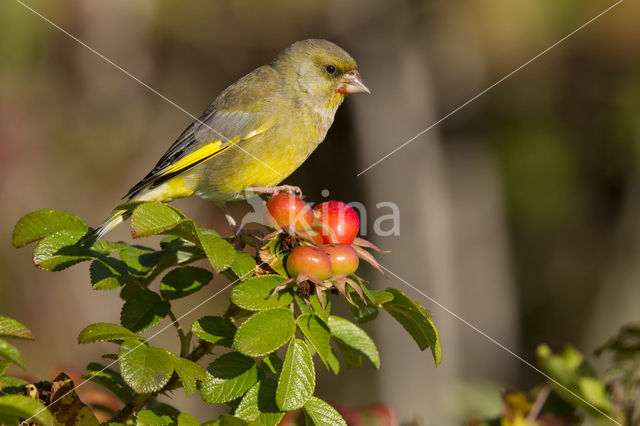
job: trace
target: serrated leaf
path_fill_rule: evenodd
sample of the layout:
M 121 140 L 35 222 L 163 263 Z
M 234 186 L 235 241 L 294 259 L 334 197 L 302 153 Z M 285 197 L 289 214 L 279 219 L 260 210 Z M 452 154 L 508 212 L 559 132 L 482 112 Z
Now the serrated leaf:
M 172 418 L 166 415 L 159 415 L 150 410 L 142 410 L 137 414 L 136 421 L 136 425 L 144 426 L 145 425 L 155 426 L 164 425 L 169 425 L 173 423 Z
M 156 398 L 147 403 L 146 407 L 152 411 L 156 414 L 161 416 L 165 415 L 169 417 L 175 421 L 180 414 L 180 410 L 173 406 L 167 403 L 159 402 Z
M 331 333 L 329 328 L 322 318 L 314 314 L 305 314 L 298 317 L 296 321 L 298 327 L 311 344 L 323 362 L 326 368 L 328 369 L 328 356 L 331 349 L 330 338 L 331 340 Z
M 329 317 L 328 324 L 331 331 L 331 335 L 346 345 L 358 351 L 368 358 L 378 370 L 380 366 L 380 360 L 378 351 L 372 339 L 360 328 L 353 323 L 343 318 L 333 315 Z
M 105 254 L 109 254 L 123 249 L 129 245 L 124 242 L 112 242 L 102 239 L 94 244 L 91 248 L 91 250 L 100 253 Z
M 76 244 L 87 232 L 77 229 L 73 230 L 61 230 L 47 236 L 40 240 L 33 251 L 33 261 L 36 266 L 47 271 L 60 271 L 80 262 L 91 259 L 93 255 L 89 250 Z
M 23 358 L 19 350 L 14 346 L 2 339 L 0 339 L 0 357 L 4 357 L 8 361 L 18 366 L 24 370 L 25 366 Z
M 168 315 L 170 308 L 169 302 L 165 301 L 155 292 L 148 290 L 142 290 L 133 294 L 125 303 L 122 308 L 120 317 L 122 325 L 135 333 L 139 333 L 151 327 Z
M 416 342 L 421 350 L 425 350 L 428 346 L 432 353 L 436 366 L 441 362 L 441 349 L 439 335 L 438 331 L 430 317 L 430 312 L 420 305 L 409 298 L 402 292 L 394 288 L 389 288 L 385 290 L 393 295 L 393 300 L 382 305 L 384 309 L 388 312 L 403 326 Z
M 236 256 L 233 262 L 230 267 L 237 277 L 242 281 L 251 277 L 254 270 L 256 266 L 256 261 L 252 256 L 247 253 L 241 252 L 237 252 Z
M 324 401 L 316 397 L 312 396 L 303 407 L 305 411 L 313 421 L 316 426 L 347 426 L 347 424 L 343 417 L 339 414 L 337 410 Z
M 118 361 L 121 373 L 125 383 L 138 393 L 149 393 L 159 391 L 169 380 L 174 371 L 172 354 L 164 349 L 147 346 L 134 339 L 128 339 L 123 342 L 118 353 Z
M 280 291 L 271 296 L 274 289 L 287 278 L 276 275 L 265 275 L 248 279 L 234 287 L 231 293 L 231 299 L 234 304 L 240 307 L 248 310 L 257 311 L 275 308 L 289 305 L 294 300 L 291 291 Z
M 162 252 L 158 252 L 150 248 L 141 246 L 127 246 L 119 252 L 121 260 L 125 263 L 128 268 L 128 273 L 138 276 L 145 276 L 149 271 L 155 267 L 162 257 Z
M 278 357 L 276 353 L 271 353 L 270 355 L 262 360 L 261 365 L 263 369 L 276 376 L 279 376 L 281 373 L 283 365 L 283 361 Z
M 23 339 L 34 340 L 35 338 L 29 329 L 18 321 L 8 317 L 0 316 L 0 337 L 10 337 Z
M 130 338 L 138 339 L 137 335 L 128 329 L 116 324 L 108 323 L 94 323 L 84 328 L 80 333 L 78 337 L 78 343 L 85 344 L 106 341 L 118 341 Z
M 196 389 L 196 384 L 198 380 L 203 380 L 206 376 L 205 370 L 198 364 L 188 359 L 173 355 L 174 368 L 182 382 L 185 393 L 188 396 L 192 396 Z
M 330 368 L 332 372 L 336 375 L 339 373 L 340 369 L 340 364 L 335 352 L 333 348 L 331 348 L 329 353 L 327 357 L 327 361 Z
M 73 230 L 82 232 L 84 236 L 88 229 L 85 223 L 79 218 L 67 212 L 51 209 L 44 209 L 31 212 L 20 219 L 14 228 L 13 232 L 12 241 L 14 247 L 21 247 L 31 242 L 36 241 L 56 232 L 63 230 Z
M 231 347 L 233 343 L 233 339 L 236 332 L 236 326 L 228 319 L 216 316 L 206 316 L 193 323 L 191 330 L 194 335 L 207 342 L 222 346 Z
M 256 383 L 242 398 L 235 410 L 234 416 L 249 421 L 255 421 L 265 426 L 277 426 L 284 416 L 284 412 L 280 411 L 275 401 L 275 394 L 277 386 L 277 381 L 268 378 L 265 378 Z
M 191 266 L 183 266 L 172 270 L 162 278 L 160 286 L 160 293 L 165 300 L 173 300 L 185 297 L 196 292 L 209 283 L 214 276 L 211 272 L 202 268 Z
M 122 401 L 126 403 L 129 402 L 133 394 L 132 390 L 124 381 L 121 375 L 115 371 L 99 363 L 92 362 L 87 367 L 87 371 L 82 376 L 82 378 L 87 379 L 106 388 Z
M 4 395 L 0 397 L 0 423 L 9 424 L 19 424 L 21 419 L 27 419 L 41 425 L 54 425 L 54 419 L 52 415 L 40 401 L 23 395 Z
M 206 377 L 201 383 L 200 390 L 201 396 L 204 401 L 210 404 L 218 404 L 231 401 L 241 396 L 257 382 L 258 378 L 258 371 L 254 359 L 236 352 L 232 352 L 220 356 L 208 366 Z
M 352 348 L 341 341 L 336 339 L 336 344 L 344 361 L 349 368 L 360 368 L 362 365 L 362 354 L 358 351 Z
M 134 209 L 131 218 L 131 233 L 134 238 L 145 237 L 163 233 L 174 227 L 186 218 L 183 214 L 176 209 L 163 203 L 154 202 L 142 203 Z
M 110 290 L 118 288 L 124 284 L 136 279 L 127 273 L 127 266 L 123 261 L 109 257 L 94 260 L 90 266 L 90 280 L 94 289 L 97 290 Z
M 255 314 L 245 321 L 238 329 L 235 335 L 234 342 L 234 347 L 240 352 L 246 355 L 253 356 L 263 356 L 274 351 L 282 346 L 293 337 L 296 329 L 292 311 L 286 308 L 277 308 L 269 310 L 262 311 Z
M 231 244 L 215 234 L 209 233 L 202 231 L 199 236 L 201 246 L 214 269 L 214 270 L 219 272 L 229 267 L 233 262 L 236 256 L 236 251 Z
M 279 408 L 284 411 L 289 411 L 301 408 L 309 399 L 313 394 L 315 387 L 315 369 L 313 363 L 312 357 L 305 343 L 298 339 L 293 339 L 287 351 L 282 372 L 280 376 L 276 392 L 276 402 Z
M 182 413 L 178 416 L 177 421 L 177 426 L 200 426 L 200 422 L 193 416 L 187 413 Z

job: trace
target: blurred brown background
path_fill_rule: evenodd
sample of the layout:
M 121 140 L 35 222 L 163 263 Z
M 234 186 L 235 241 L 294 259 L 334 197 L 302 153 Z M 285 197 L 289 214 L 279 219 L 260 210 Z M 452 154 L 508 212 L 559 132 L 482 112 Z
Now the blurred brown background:
M 531 362 L 536 343 L 547 342 L 556 349 L 569 342 L 588 354 L 623 323 L 640 319 L 640 180 L 638 174 L 640 130 L 640 3 L 628 0 L 359 178 L 356 174 L 613 3 L 593 0 L 517 2 L 501 0 L 449 2 L 366 0 L 324 1 L 124 1 L 77 0 L 64 2 L 29 1 L 28 4 L 196 116 L 228 84 L 264 62 L 295 40 L 318 36 L 337 42 L 354 56 L 373 95 L 350 97 L 341 109 L 325 142 L 288 182 L 302 186 L 310 201 L 322 201 L 321 189 L 330 189 L 330 198 L 361 202 L 369 207 L 369 226 L 380 212 L 374 205 L 388 200 L 397 204 L 401 212 L 401 235 L 373 239 L 393 253 L 381 257 L 382 263 L 408 282 Z M 91 290 L 85 265 L 57 273 L 40 272 L 32 266 L 29 249 L 14 250 L 9 242 L 13 225 L 23 214 L 45 206 L 70 211 L 96 226 L 149 169 L 192 119 L 14 1 L 0 2 L 0 198 L 3 212 L 0 230 L 0 312 L 30 326 L 38 340 L 21 344 L 32 378 L 51 379 L 60 369 L 80 369 L 109 348 L 109 344 L 77 346 L 76 334 L 89 322 L 118 321 L 120 304 L 116 292 L 102 294 Z M 381 400 L 395 406 L 400 420 L 437 425 L 456 424 L 468 416 L 496 413 L 501 389 L 523 388 L 543 379 L 535 372 L 399 280 L 378 279 L 372 270 L 364 271 L 374 287 L 396 286 L 432 310 L 442 336 L 445 360 L 435 369 L 429 355 L 419 351 L 406 333 L 386 314 L 366 328 L 380 345 L 383 369 L 348 370 L 338 378 L 325 372 L 320 378 L 319 394 L 332 401 L 359 407 Z M 225 227 L 221 213 L 209 202 L 193 199 L 175 203 L 203 226 Z M 176 393 L 174 403 L 203 421 L 213 417 L 211 408 Z M 227 296 L 221 296 L 184 319 L 186 323 L 223 309 Z M 173 349 L 174 330 L 169 328 L 157 341 Z M 126 227 L 120 227 L 110 238 L 129 239 Z M 197 300 L 189 299 L 175 311 L 186 312 Z M 211 294 L 224 283 L 223 278 L 209 288 Z

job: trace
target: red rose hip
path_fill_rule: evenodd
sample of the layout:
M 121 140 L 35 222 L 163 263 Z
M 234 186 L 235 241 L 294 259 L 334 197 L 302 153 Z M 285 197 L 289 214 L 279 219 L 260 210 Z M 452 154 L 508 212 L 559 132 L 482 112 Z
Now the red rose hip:
M 345 203 L 340 201 L 328 201 L 315 206 L 313 209 L 319 217 L 315 220 L 317 225 L 313 228 L 320 233 L 325 244 L 338 243 L 351 244 L 357 235 L 360 227 L 360 221 L 356 211 Z M 331 233 L 335 239 L 332 242 Z
M 330 258 L 325 252 L 317 248 L 309 246 L 298 246 L 289 255 L 286 262 L 286 266 L 287 270 L 292 277 L 296 277 L 301 274 L 307 275 L 321 281 L 328 279 L 331 275 L 332 271 Z
M 299 230 L 303 230 L 310 229 L 314 219 L 313 209 L 299 197 L 293 194 L 283 192 L 269 199 L 266 205 L 267 211 L 267 222 L 273 226 L 283 228 L 289 226 Z
M 336 244 L 330 244 L 320 247 L 329 256 L 332 269 L 331 277 L 346 276 L 355 273 L 359 265 L 359 257 L 354 248 L 347 244 L 338 243 Z

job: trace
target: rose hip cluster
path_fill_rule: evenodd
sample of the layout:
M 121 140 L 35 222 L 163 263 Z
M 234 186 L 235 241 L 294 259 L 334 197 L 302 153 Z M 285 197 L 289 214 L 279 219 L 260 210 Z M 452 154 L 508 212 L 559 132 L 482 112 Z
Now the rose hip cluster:
M 267 201 L 268 223 L 277 230 L 269 236 L 284 232 L 300 239 L 301 244 L 294 248 L 286 258 L 286 269 L 292 279 L 284 282 L 274 290 L 274 294 L 295 280 L 299 288 L 306 287 L 306 282 L 314 283 L 319 300 L 324 303 L 320 292 L 334 288 L 353 303 L 346 286 L 352 287 L 366 304 L 361 288 L 351 276 L 355 276 L 361 258 L 371 264 L 384 274 L 376 260 L 364 247 L 381 251 L 371 243 L 357 236 L 360 226 L 359 217 L 353 208 L 341 201 L 328 201 L 312 207 L 296 195 L 289 193 L 280 193 Z

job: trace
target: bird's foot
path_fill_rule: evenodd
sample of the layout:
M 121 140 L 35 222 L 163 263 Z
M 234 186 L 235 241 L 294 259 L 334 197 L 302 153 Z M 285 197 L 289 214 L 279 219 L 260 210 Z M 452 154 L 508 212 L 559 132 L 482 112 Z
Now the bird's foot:
M 302 195 L 302 191 L 298 186 L 288 185 L 281 185 L 279 186 L 253 186 L 246 188 L 246 191 L 257 193 L 268 194 L 273 196 L 277 195 L 282 192 L 290 192 L 300 196 Z

